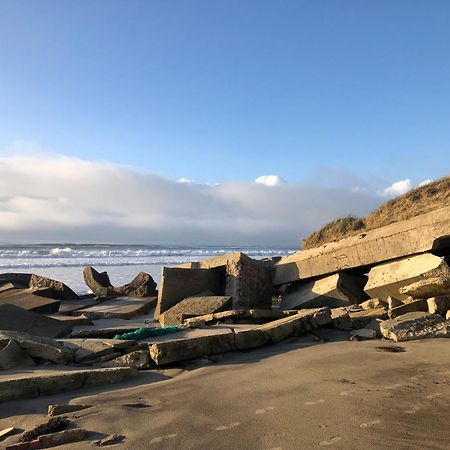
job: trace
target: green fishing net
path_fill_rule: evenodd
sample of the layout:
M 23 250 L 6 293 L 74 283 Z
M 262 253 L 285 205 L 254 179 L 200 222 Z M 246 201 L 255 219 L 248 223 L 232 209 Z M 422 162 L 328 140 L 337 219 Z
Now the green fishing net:
M 127 340 L 139 340 L 144 339 L 150 337 L 163 335 L 178 332 L 184 329 L 177 326 L 171 325 L 173 326 L 157 327 L 143 328 L 139 328 L 131 332 L 126 333 L 122 334 L 118 334 L 114 336 L 114 339 Z

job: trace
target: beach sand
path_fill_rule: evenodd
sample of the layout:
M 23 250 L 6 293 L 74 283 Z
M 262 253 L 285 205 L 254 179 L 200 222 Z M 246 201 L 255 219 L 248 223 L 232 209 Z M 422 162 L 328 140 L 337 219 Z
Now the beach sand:
M 450 446 L 450 340 L 434 339 L 401 343 L 406 351 L 401 353 L 378 352 L 375 347 L 395 345 L 381 340 L 355 342 L 340 340 L 320 343 L 310 336 L 247 352 L 233 353 L 214 358 L 214 362 L 198 361 L 186 365 L 181 369 L 143 372 L 139 379 L 122 385 L 72 392 L 66 394 L 0 404 L 0 429 L 13 426 L 27 430 L 46 420 L 47 405 L 60 403 L 93 404 L 93 408 L 69 414 L 78 426 L 88 430 L 90 440 L 58 447 L 66 449 L 93 448 L 92 441 L 114 433 L 124 435 L 126 440 L 110 448 L 137 450 L 144 449 L 308 449 L 324 448 L 343 449 L 433 449 L 448 450 Z M 10 437 L 1 444 L 16 442 L 17 438 Z M 126 406 L 138 402 L 140 407 Z

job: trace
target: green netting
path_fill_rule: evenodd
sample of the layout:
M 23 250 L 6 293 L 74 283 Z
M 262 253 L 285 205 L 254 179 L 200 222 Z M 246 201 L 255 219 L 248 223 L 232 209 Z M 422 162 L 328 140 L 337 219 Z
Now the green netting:
M 137 329 L 132 332 L 121 334 L 114 335 L 114 339 L 129 340 L 140 340 L 149 337 L 158 336 L 178 332 L 183 330 L 183 328 L 176 326 L 168 326 L 164 327 L 142 328 Z

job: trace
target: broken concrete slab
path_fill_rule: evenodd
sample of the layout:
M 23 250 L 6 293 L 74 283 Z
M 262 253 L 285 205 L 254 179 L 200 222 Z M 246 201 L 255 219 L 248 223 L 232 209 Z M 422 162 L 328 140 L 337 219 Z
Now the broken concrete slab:
M 133 299 L 128 297 L 117 297 L 117 298 L 106 300 L 94 306 L 84 309 L 78 310 L 78 314 L 83 314 L 90 319 L 94 320 L 104 318 L 118 318 L 127 319 L 139 315 L 148 313 L 156 304 L 156 298 L 144 298 L 146 299 L 137 298 Z
M 26 286 L 24 286 L 16 282 L 9 282 L 1 284 L 0 285 L 0 293 L 5 292 L 12 289 L 24 289 L 28 287 Z
M 102 367 L 132 367 L 138 370 L 142 370 L 149 369 L 152 365 L 152 363 L 148 349 L 143 350 L 136 350 L 128 353 L 122 356 L 120 356 L 107 362 L 102 363 Z
M 42 435 L 31 441 L 27 441 L 7 446 L 5 450 L 30 450 L 41 449 L 59 446 L 70 443 L 84 440 L 87 434 L 86 430 L 78 428 L 71 429 L 60 431 L 49 434 Z
M 241 252 L 234 252 L 222 256 L 206 259 L 199 262 L 188 263 L 178 267 L 188 267 L 196 269 L 222 269 L 225 273 L 225 290 L 220 294 L 232 296 L 233 301 L 233 308 L 260 309 L 270 309 L 272 302 L 272 290 L 271 269 L 272 265 L 266 262 L 253 259 Z
M 29 334 L 21 332 L 0 331 L 0 344 L 9 342 L 11 340 L 15 342 L 30 356 L 35 359 L 53 362 L 59 364 L 66 364 L 73 361 L 73 352 L 59 343 L 52 339 L 43 337 L 33 336 Z
M 450 322 L 445 320 L 439 315 L 426 312 L 412 312 L 401 316 L 385 321 L 380 324 L 380 331 L 385 338 L 393 340 L 397 342 L 428 338 L 450 337 Z
M 244 350 L 252 348 L 256 348 L 264 345 L 270 342 L 269 334 L 263 330 L 255 328 L 255 329 L 244 330 L 234 329 L 235 339 L 235 346 L 236 350 Z
M 89 387 L 107 385 L 118 383 L 138 376 L 138 371 L 132 368 L 126 367 L 119 368 L 107 368 L 76 370 L 45 370 L 29 373 L 8 374 L 8 378 L 0 377 L 0 402 L 8 401 L 23 398 L 33 398 L 42 395 L 48 395 L 66 392 Z
M 86 285 L 99 297 L 110 297 L 125 296 L 142 298 L 140 297 L 153 297 L 157 295 L 156 284 L 151 276 L 147 273 L 141 272 L 129 283 L 115 288 L 111 283 L 107 272 L 98 272 L 92 267 L 86 267 L 83 271 L 83 275 Z
M 42 276 L 34 274 L 31 274 L 29 285 L 30 288 L 48 288 L 51 290 L 53 298 L 62 300 L 69 299 L 76 299 L 79 297 L 75 292 L 62 282 L 55 280 Z
M 9 340 L 5 345 L 0 343 L 0 370 L 8 370 L 20 366 L 31 367 L 36 365 L 35 361 L 13 340 Z
M 444 317 L 445 317 L 446 313 L 450 308 L 450 295 L 444 295 L 442 296 L 432 297 L 428 299 L 427 300 L 428 307 L 428 311 L 433 314 L 439 314 Z
M 391 310 L 395 308 L 404 304 L 404 303 L 391 296 L 390 295 L 387 299 L 387 307 L 390 311 Z
M 282 258 L 274 265 L 273 276 L 274 285 L 280 285 L 299 280 L 322 276 L 348 269 L 366 269 L 387 261 L 425 252 L 434 251 L 441 253 L 450 248 L 450 206 L 406 220 L 397 222 L 393 224 L 315 248 L 298 252 Z
M 344 273 L 339 273 L 305 283 L 292 283 L 283 294 L 280 309 L 308 308 L 328 306 L 329 308 L 336 307 L 345 306 L 357 303 L 368 297 L 364 293 L 363 289 L 366 282 L 367 278 L 363 276 L 355 276 Z
M 36 295 L 36 289 L 10 289 L 0 294 L 0 304 L 11 304 L 24 309 L 38 313 L 45 314 L 49 314 L 57 312 L 59 310 L 60 300 L 44 297 Z
M 56 314 L 47 315 L 45 316 L 58 321 L 59 321 L 67 325 L 69 325 L 73 327 L 77 326 L 88 325 L 92 325 L 93 322 L 87 317 L 82 314 L 77 316 L 63 315 L 58 313 Z
M 339 330 L 348 330 L 352 328 L 352 324 L 348 310 L 344 306 L 339 308 L 335 308 L 331 309 L 331 318 L 332 320 L 331 325 L 335 328 Z
M 79 310 L 88 308 L 97 305 L 101 303 L 100 301 L 94 298 L 81 298 L 78 300 L 68 300 L 61 302 L 58 313 L 65 315 L 80 315 Z
M 182 324 L 185 317 L 189 317 L 200 316 L 224 311 L 230 309 L 232 305 L 232 300 L 230 296 L 198 296 L 196 297 L 189 297 L 179 302 L 167 311 L 160 315 L 159 320 L 162 326 L 177 325 Z
M 428 311 L 428 304 L 426 299 L 420 299 L 407 303 L 403 304 L 388 311 L 389 318 L 397 317 L 410 312 L 419 311 Z
M 388 306 L 387 302 L 380 299 L 374 298 L 376 299 L 370 299 L 360 303 L 360 306 L 364 309 L 374 309 L 384 307 L 384 308 L 388 307 Z
M 159 315 L 167 311 L 178 303 L 186 298 L 200 294 L 206 291 L 210 292 L 214 295 L 222 295 L 224 290 L 225 276 L 222 270 L 197 269 L 170 267 L 163 267 L 160 285 L 158 293 L 158 299 L 155 314 L 155 319 L 159 319 Z
M 67 335 L 73 330 L 71 325 L 42 315 L 31 311 L 26 310 L 10 304 L 4 303 L 6 304 L 0 304 L 0 330 L 11 331 L 17 331 L 26 332 L 33 335 L 47 337 L 59 337 Z
M 357 311 L 349 311 L 349 314 L 352 325 L 352 328 L 357 329 L 364 328 L 371 322 L 376 319 L 384 320 L 388 319 L 388 311 L 384 308 L 377 308 L 377 309 Z
M 400 292 L 401 288 L 426 278 L 430 278 L 440 276 L 450 276 L 450 269 L 446 262 L 439 257 L 429 253 L 422 254 L 400 259 L 373 267 L 370 271 L 368 281 L 365 287 L 365 291 L 370 297 L 385 300 L 390 296 L 402 301 L 408 299 L 409 296 Z
M 17 430 L 15 427 L 10 427 L 0 430 L 0 441 L 4 440 L 6 437 L 13 433 Z
M 52 405 L 48 405 L 48 410 L 47 415 L 52 417 L 60 415 L 74 412 L 79 411 L 93 407 L 92 406 L 92 405 L 60 404 L 50 404 Z
M 436 277 L 428 277 L 426 278 L 400 288 L 400 293 L 406 295 L 410 296 L 414 298 L 427 298 L 439 296 L 444 295 L 450 295 L 450 276 L 441 275 Z

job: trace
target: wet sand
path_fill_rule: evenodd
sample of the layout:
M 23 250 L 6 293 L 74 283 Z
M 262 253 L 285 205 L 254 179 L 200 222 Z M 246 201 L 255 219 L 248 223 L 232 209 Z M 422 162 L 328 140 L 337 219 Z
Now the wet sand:
M 375 347 L 398 345 L 380 340 L 359 342 L 341 341 L 317 343 L 310 336 L 298 339 L 248 352 L 234 353 L 218 357 L 215 362 L 196 361 L 180 369 L 143 373 L 139 380 L 107 389 L 92 389 L 48 397 L 0 404 L 0 428 L 11 426 L 28 429 L 46 419 L 47 405 L 59 403 L 92 404 L 93 408 L 70 414 L 78 426 L 91 431 L 90 440 L 58 447 L 62 449 L 79 449 L 92 448 L 92 441 L 114 433 L 126 436 L 124 442 L 110 448 L 137 450 L 144 449 L 312 449 L 321 448 L 346 449 L 431 449 L 448 450 L 450 446 L 450 339 L 432 339 L 399 344 L 407 350 L 402 353 L 378 352 Z M 1 444 L 16 442 L 10 437 Z M 138 402 L 140 407 L 126 406 Z

